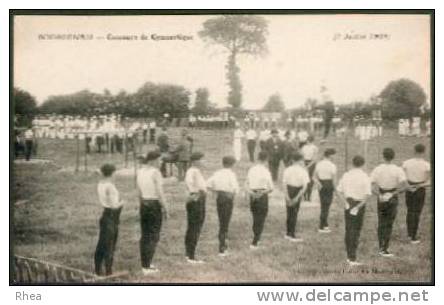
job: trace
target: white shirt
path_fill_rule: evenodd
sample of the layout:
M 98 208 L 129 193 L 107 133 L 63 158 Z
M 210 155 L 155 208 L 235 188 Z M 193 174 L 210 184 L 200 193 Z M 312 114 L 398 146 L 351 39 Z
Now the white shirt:
M 201 172 L 198 168 L 194 167 L 190 167 L 187 171 L 185 177 L 185 182 L 189 193 L 196 193 L 200 191 L 206 191 L 206 182 Z
M 29 129 L 25 131 L 24 136 L 26 140 L 29 140 L 33 139 L 33 131 Z
M 346 198 L 351 198 L 355 200 L 360 201 L 365 200 L 366 196 L 371 195 L 371 181 L 369 176 L 361 169 L 357 168 L 353 168 L 344 174 L 340 180 L 338 184 L 337 190 L 342 193 L 343 193 Z
M 149 128 L 152 129 L 156 128 L 156 123 L 157 122 L 153 121 L 149 123 Z
M 158 192 L 158 185 L 162 185 L 163 181 L 162 176 L 158 168 L 153 167 L 143 167 L 138 170 L 136 179 L 137 185 L 141 195 L 142 199 L 149 200 L 156 200 L 160 199 L 160 195 Z
M 308 138 L 308 132 L 304 130 L 300 131 L 299 131 L 297 135 L 299 140 L 299 141 L 304 142 L 306 142 Z
M 315 170 L 314 172 L 317 177 L 322 180 L 331 180 L 336 176 L 337 172 L 337 168 L 335 164 L 328 159 L 324 158 L 316 164 Z
M 255 130 L 254 129 L 251 129 L 247 130 L 246 134 L 246 138 L 249 140 L 255 140 L 257 138 L 257 134 Z
M 378 186 L 383 189 L 392 189 L 397 188 L 400 183 L 406 181 L 406 177 L 402 168 L 394 164 L 381 164 L 372 170 L 370 177 L 372 181 Z
M 208 188 L 210 188 L 216 191 L 222 191 L 232 193 L 239 193 L 239 186 L 237 178 L 232 169 L 224 168 L 217 171 L 208 179 L 207 184 Z
M 317 146 L 311 143 L 308 143 L 302 147 L 301 152 L 304 158 L 304 160 L 311 161 L 315 159 L 317 155 L 318 151 L 318 150 Z
M 268 168 L 261 164 L 256 164 L 249 169 L 247 175 L 247 182 L 249 189 L 253 190 L 257 190 L 261 189 L 266 190 L 272 190 L 274 186 L 271 174 Z
M 408 160 L 407 160 L 402 164 L 402 168 L 404 169 L 406 176 L 407 180 L 414 183 L 423 182 L 427 181 L 429 179 L 430 167 L 430 163 L 425 160 L 421 158 L 413 158 Z
M 237 129 L 234 132 L 234 139 L 242 139 L 240 138 L 244 137 L 244 133 L 241 131 L 243 130 Z
M 306 185 L 310 182 L 310 179 L 307 170 L 299 164 L 295 164 L 288 167 L 284 170 L 283 177 L 283 184 L 286 185 L 290 185 L 296 187 L 302 187 Z
M 260 132 L 260 136 L 259 137 L 260 141 L 265 141 L 269 139 L 271 135 L 270 136 L 270 131 L 268 130 L 264 130 Z
M 120 201 L 119 197 L 119 193 L 115 186 L 112 182 L 108 181 L 101 181 L 98 183 L 97 190 L 100 204 L 104 207 L 106 208 L 110 208 L 115 209 L 120 207 L 124 204 Z

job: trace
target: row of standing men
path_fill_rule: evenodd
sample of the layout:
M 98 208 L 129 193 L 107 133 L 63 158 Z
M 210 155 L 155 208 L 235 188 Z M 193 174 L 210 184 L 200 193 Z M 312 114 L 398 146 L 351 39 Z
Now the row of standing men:
M 337 184 L 336 180 L 337 170 L 332 158 L 335 153 L 334 149 L 329 148 L 325 150 L 323 159 L 316 163 L 313 173 L 313 180 L 319 191 L 321 205 L 319 233 L 328 233 L 332 232 L 328 226 L 328 214 L 334 195 L 344 204 L 345 232 L 345 245 L 347 256 L 347 261 L 351 266 L 360 265 L 357 259 L 358 242 L 364 219 L 365 207 L 373 193 L 377 196 L 379 256 L 386 257 L 394 256 L 388 250 L 390 238 L 398 207 L 398 197 L 401 192 L 406 192 L 407 220 L 407 233 L 412 244 L 420 243 L 417 234 L 419 220 L 425 198 L 425 189 L 430 183 L 430 164 L 423 158 L 425 151 L 424 145 L 419 144 L 414 147 L 414 156 L 400 167 L 392 163 L 395 153 L 392 148 L 384 148 L 383 153 L 384 163 L 379 165 L 368 175 L 363 169 L 365 161 L 360 155 L 352 158 L 353 168 L 344 174 Z M 186 261 L 191 264 L 201 264 L 205 262 L 196 258 L 196 249 L 205 218 L 207 191 L 215 192 L 219 227 L 219 255 L 223 257 L 228 255 L 228 246 L 226 240 L 233 209 L 234 198 L 241 192 L 236 175 L 233 170 L 236 160 L 231 156 L 223 157 L 222 168 L 215 172 L 207 181 L 203 176 L 201 170 L 204 154 L 199 152 L 193 152 L 190 157 L 190 167 L 186 170 L 185 183 L 188 193 L 186 201 L 187 227 L 185 234 L 185 251 Z M 168 214 L 168 203 L 163 188 L 163 178 L 159 169 L 160 153 L 156 151 L 150 151 L 143 160 L 143 164 L 137 173 L 137 186 L 139 191 L 141 232 L 140 249 L 142 272 L 146 275 L 160 271 L 152 263 L 158 241 L 162 223 Z M 118 220 L 123 205 L 112 179 L 112 174 L 115 169 L 113 165 L 107 164 L 102 167 L 103 179 L 98 186 L 99 199 L 104 208 L 100 223 L 99 241 L 96 249 L 95 260 L 96 272 L 103 275 L 101 266 L 105 265 L 105 274 L 112 273 L 112 259 L 117 240 Z M 260 248 L 260 242 L 268 212 L 269 195 L 275 188 L 272 173 L 269 169 L 271 154 L 262 149 L 259 153 L 255 164 L 248 170 L 245 188 L 248 195 L 253 222 L 252 226 L 253 236 L 250 248 L 253 252 Z M 303 242 L 302 237 L 295 235 L 299 210 L 304 195 L 311 180 L 302 154 L 296 151 L 291 154 L 290 161 L 283 174 L 282 184 L 285 195 L 287 218 L 285 239 L 291 242 Z

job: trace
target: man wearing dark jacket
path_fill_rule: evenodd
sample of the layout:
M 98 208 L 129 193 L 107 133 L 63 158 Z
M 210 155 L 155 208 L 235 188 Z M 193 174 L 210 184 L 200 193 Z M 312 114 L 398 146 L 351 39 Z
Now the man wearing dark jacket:
M 273 181 L 277 181 L 278 179 L 280 162 L 283 157 L 283 151 L 284 147 L 283 143 L 279 137 L 278 130 L 274 129 L 271 132 L 271 138 L 266 141 L 266 148 L 269 158 L 268 158 L 270 173 L 271 171 Z

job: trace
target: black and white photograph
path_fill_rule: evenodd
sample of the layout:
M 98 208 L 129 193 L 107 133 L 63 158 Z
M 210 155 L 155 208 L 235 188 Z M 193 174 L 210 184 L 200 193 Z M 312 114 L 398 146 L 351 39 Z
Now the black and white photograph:
M 207 284 L 211 285 L 398 284 L 434 285 L 434 10 L 400 11 L 274 11 L 210 10 L 178 11 L 12 10 L 10 17 L 10 195 L 10 285 L 105 285 Z

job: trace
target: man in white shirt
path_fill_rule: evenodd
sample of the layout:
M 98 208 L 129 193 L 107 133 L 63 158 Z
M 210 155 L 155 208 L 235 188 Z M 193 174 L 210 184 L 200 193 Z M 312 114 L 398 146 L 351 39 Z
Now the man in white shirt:
M 197 245 L 204 221 L 205 217 L 205 212 L 206 190 L 207 192 L 206 182 L 200 170 L 201 164 L 201 159 L 205 156 L 199 152 L 193 152 L 190 157 L 190 166 L 187 171 L 185 177 L 185 183 L 189 194 L 186 205 L 187 217 L 187 229 L 185 238 L 186 258 L 189 263 L 194 264 L 203 263 L 203 261 L 195 258 L 195 253 Z
M 154 273 L 159 271 L 151 263 L 159 240 L 162 223 L 162 219 L 167 217 L 166 201 L 163 189 L 163 179 L 159 169 L 159 161 L 160 153 L 156 151 L 149 151 L 143 161 L 142 167 L 138 170 L 136 179 L 140 200 L 140 210 L 141 232 L 140 247 L 142 270 L 144 275 Z
M 142 126 L 143 134 L 143 143 L 146 144 L 147 140 L 147 138 L 149 126 L 147 122 L 144 122 Z
M 345 210 L 345 242 L 347 254 L 347 261 L 351 266 L 361 265 L 361 263 L 357 262 L 357 256 L 356 254 L 358 246 L 360 233 L 362 228 L 365 211 L 365 205 L 371 195 L 371 181 L 368 175 L 362 169 L 365 163 L 363 156 L 355 156 L 352 160 L 353 168 L 344 174 L 338 183 L 337 192 L 338 196 L 344 204 Z
M 307 131 L 303 129 L 302 129 L 298 131 L 297 136 L 299 144 L 299 148 L 302 148 L 307 142 L 309 135 Z
M 379 255 L 385 257 L 392 257 L 393 255 L 388 250 L 390 239 L 394 222 L 397 214 L 398 198 L 397 194 L 405 190 L 406 184 L 406 178 L 402 168 L 392 163 L 395 156 L 393 149 L 384 147 L 383 154 L 384 163 L 377 166 L 372 172 L 370 176 L 373 184 L 378 194 L 377 206 L 378 214 L 378 229 L 379 251 Z
M 306 188 L 310 180 L 306 169 L 303 163 L 303 158 L 301 154 L 295 151 L 292 155 L 293 164 L 284 170 L 283 177 L 283 187 L 285 194 L 286 203 L 287 221 L 286 220 L 287 232 L 285 238 L 294 242 L 300 242 L 304 240 L 301 238 L 296 238 L 295 234 L 297 222 L 297 218 L 302 198 Z
M 328 223 L 329 210 L 333 199 L 333 195 L 336 184 L 337 169 L 336 165 L 332 162 L 331 157 L 336 154 L 336 150 L 332 148 L 327 148 L 324 153 L 324 158 L 316 164 L 313 176 L 313 180 L 318 188 L 321 207 L 320 210 L 320 218 L 319 233 L 331 233 Z
M 33 152 L 34 140 L 34 133 L 32 129 L 33 128 L 29 128 L 25 131 L 24 135 L 25 141 L 25 155 L 26 161 L 29 161 Z
M 265 220 L 268 213 L 268 196 L 273 190 L 274 184 L 269 170 L 266 165 L 268 160 L 268 155 L 266 151 L 261 151 L 258 155 L 258 160 L 256 164 L 250 168 L 247 174 L 246 186 L 250 199 L 250 208 L 253 219 L 253 230 L 254 236 L 250 249 L 254 250 L 257 249 L 264 227 Z
M 247 143 L 247 147 L 249 155 L 250 162 L 254 162 L 255 156 L 255 151 L 257 135 L 256 131 L 251 127 L 247 130 L 246 135 Z
M 219 240 L 219 255 L 223 256 L 227 255 L 227 251 L 226 238 L 233 209 L 233 203 L 235 195 L 239 192 L 239 187 L 237 178 L 232 168 L 236 162 L 235 158 L 231 156 L 225 156 L 222 160 L 223 169 L 220 169 L 211 176 L 207 182 L 207 187 L 216 193 L 217 212 L 219 221 L 219 232 L 218 236 Z
M 408 235 L 411 240 L 411 243 L 415 244 L 420 242 L 417 236 L 417 232 L 419 225 L 420 217 L 425 201 L 426 187 L 430 185 L 430 163 L 424 160 L 425 146 L 422 144 L 418 144 L 414 146 L 415 157 L 405 161 L 402 166 L 405 172 L 409 187 L 406 192 L 407 217 L 406 215 L 407 231 Z
M 313 184 L 312 178 L 316 163 L 317 159 L 318 151 L 318 147 L 312 142 L 314 142 L 314 138 L 311 134 L 307 139 L 307 144 L 302 147 L 301 150 L 304 159 L 305 165 L 308 171 L 310 179 L 310 182 L 307 187 L 305 193 L 305 200 L 310 202 L 311 200 L 311 196 Z
M 262 151 L 266 151 L 266 143 L 269 138 L 270 138 L 271 134 L 270 130 L 269 130 L 264 127 L 262 131 L 260 131 L 259 138 L 259 144 L 260 148 Z
M 244 134 L 240 127 L 238 123 L 237 124 L 237 125 L 233 135 L 233 151 L 236 161 L 240 161 L 242 156 L 242 139 L 244 136 Z
M 106 164 L 101 167 L 101 171 L 103 178 L 98 184 L 97 188 L 99 200 L 104 209 L 100 221 L 100 228 L 98 241 L 94 257 L 95 273 L 100 276 L 103 275 L 102 269 L 102 265 L 105 264 L 105 275 L 111 275 L 112 273 L 113 258 L 118 234 L 119 220 L 123 204 L 123 200 L 120 200 L 119 193 L 113 182 L 112 177 L 115 170 L 115 166 L 110 164 Z

